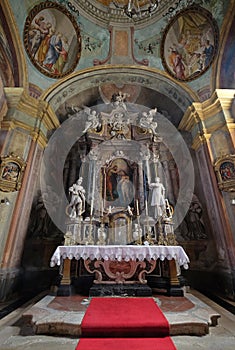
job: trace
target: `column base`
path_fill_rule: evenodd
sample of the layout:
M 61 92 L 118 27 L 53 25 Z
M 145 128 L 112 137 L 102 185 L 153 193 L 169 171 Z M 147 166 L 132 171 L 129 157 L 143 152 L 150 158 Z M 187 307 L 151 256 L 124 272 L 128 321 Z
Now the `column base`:
M 70 296 L 75 294 L 74 287 L 71 285 L 60 285 L 58 288 L 57 292 L 57 296 Z
M 167 288 L 167 295 L 170 296 L 184 296 L 184 292 L 182 288 L 180 287 L 169 287 L 171 288 Z

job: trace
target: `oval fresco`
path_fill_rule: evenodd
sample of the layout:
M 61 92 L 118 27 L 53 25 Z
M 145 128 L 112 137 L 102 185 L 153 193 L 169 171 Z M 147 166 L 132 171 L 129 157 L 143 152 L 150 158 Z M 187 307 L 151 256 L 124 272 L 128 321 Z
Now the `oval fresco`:
M 52 78 L 60 78 L 72 72 L 78 63 L 81 55 L 81 39 L 80 30 L 73 16 L 62 6 L 52 2 L 48 1 L 34 7 L 30 12 L 26 20 L 24 28 L 24 44 L 28 55 L 31 61 L 40 72 Z
M 161 55 L 163 66 L 170 75 L 176 79 L 182 81 L 190 81 L 195 79 L 204 73 L 211 65 L 217 52 L 218 46 L 218 40 L 219 32 L 218 27 L 210 12 L 200 7 L 195 7 L 194 6 L 182 11 L 171 20 L 164 32 L 161 47 Z

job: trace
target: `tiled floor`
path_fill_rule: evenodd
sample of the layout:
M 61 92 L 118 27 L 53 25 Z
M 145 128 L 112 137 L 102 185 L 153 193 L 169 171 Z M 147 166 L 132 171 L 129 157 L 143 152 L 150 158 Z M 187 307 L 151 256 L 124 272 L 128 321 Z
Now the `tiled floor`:
M 171 336 L 178 350 L 203 350 L 234 350 L 235 338 L 235 316 L 196 291 L 190 291 L 190 298 L 178 297 L 169 297 L 157 295 L 154 296 L 156 301 L 170 322 L 181 323 L 188 317 L 197 317 L 197 319 L 202 319 L 208 316 L 208 309 L 221 316 L 217 326 L 210 328 L 209 334 L 202 336 Z M 36 300 L 16 310 L 1 320 L 0 321 L 0 350 L 27 350 L 31 349 L 38 350 L 74 350 L 80 337 L 41 335 L 22 335 L 21 322 L 21 314 L 30 313 L 33 307 L 42 308 L 50 312 L 48 320 L 53 316 L 55 320 L 63 322 L 63 318 L 60 318 L 61 313 L 67 314 L 70 319 L 75 319 L 78 315 L 83 315 L 89 302 L 85 296 L 63 297 L 55 297 L 47 296 L 46 299 L 42 297 L 41 301 L 35 304 Z M 41 317 L 45 317 L 42 311 Z

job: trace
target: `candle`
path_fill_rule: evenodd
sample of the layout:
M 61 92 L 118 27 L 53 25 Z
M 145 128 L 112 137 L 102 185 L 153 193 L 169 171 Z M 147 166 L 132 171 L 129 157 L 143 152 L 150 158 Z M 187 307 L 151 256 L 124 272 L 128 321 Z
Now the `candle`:
M 92 198 L 91 203 L 90 215 L 92 218 L 93 210 L 93 200 Z
M 148 216 L 148 210 L 147 199 L 145 202 L 146 216 Z
M 139 216 L 139 211 L 138 198 L 136 201 L 136 206 L 137 216 Z
M 101 198 L 101 217 L 103 217 L 104 208 L 103 204 L 103 200 Z

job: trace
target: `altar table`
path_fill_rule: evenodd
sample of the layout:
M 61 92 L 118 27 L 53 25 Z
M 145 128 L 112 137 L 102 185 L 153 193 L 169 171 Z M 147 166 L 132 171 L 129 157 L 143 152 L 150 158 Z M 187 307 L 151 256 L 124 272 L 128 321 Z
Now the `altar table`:
M 88 272 L 95 275 L 94 283 L 101 284 L 133 284 L 135 283 L 146 284 L 145 274 L 149 274 L 155 269 L 157 259 L 164 261 L 166 258 L 169 262 L 169 284 L 171 288 L 179 286 L 178 271 L 177 267 L 183 266 L 186 270 L 188 268 L 189 258 L 181 246 L 128 245 L 108 245 L 104 246 L 92 245 L 78 245 L 74 246 L 58 246 L 51 258 L 50 266 L 62 265 L 62 278 L 61 285 L 70 285 L 71 281 L 70 271 L 71 259 L 83 259 L 85 268 Z

